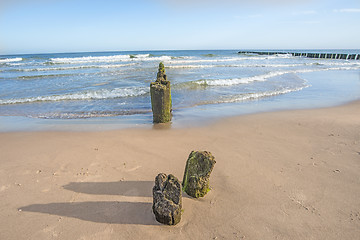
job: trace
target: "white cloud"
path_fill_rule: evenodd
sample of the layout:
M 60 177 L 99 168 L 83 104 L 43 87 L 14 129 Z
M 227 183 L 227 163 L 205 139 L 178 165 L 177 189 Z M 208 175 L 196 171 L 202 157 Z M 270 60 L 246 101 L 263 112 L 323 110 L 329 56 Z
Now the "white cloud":
M 360 13 L 360 9 L 354 8 L 350 8 L 348 9 L 334 9 L 334 12 L 345 13 Z

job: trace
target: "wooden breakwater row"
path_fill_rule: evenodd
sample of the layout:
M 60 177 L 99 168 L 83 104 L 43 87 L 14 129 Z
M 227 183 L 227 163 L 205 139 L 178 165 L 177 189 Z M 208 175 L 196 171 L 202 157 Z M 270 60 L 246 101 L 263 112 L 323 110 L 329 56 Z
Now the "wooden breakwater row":
M 295 52 L 288 52 L 284 51 L 280 52 L 270 51 L 272 52 L 258 51 L 240 51 L 237 53 L 244 54 L 249 54 L 268 55 L 286 54 L 290 54 L 293 56 L 305 57 L 312 58 L 334 59 L 354 60 L 360 60 L 360 54 L 353 54 L 333 53 L 315 53 Z

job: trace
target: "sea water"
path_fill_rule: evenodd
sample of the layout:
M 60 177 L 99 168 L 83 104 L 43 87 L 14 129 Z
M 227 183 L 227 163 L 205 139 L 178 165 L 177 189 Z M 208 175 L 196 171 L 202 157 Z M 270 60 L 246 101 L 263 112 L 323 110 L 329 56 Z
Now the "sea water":
M 164 63 L 168 78 L 171 82 L 174 118 L 173 125 L 188 123 L 194 124 L 219 117 L 273 110 L 333 106 L 360 98 L 360 60 L 316 59 L 302 57 L 296 57 L 289 54 L 267 55 L 239 54 L 237 50 L 208 50 L 206 51 L 146 51 L 38 54 L 0 56 L 0 131 L 25 128 L 35 123 L 39 129 L 51 126 L 85 124 L 100 126 L 105 124 L 120 126 L 151 125 L 152 121 L 151 104 L 149 90 L 150 82 L 155 81 L 159 61 Z M 346 53 L 359 54 L 360 50 L 303 50 L 303 52 Z

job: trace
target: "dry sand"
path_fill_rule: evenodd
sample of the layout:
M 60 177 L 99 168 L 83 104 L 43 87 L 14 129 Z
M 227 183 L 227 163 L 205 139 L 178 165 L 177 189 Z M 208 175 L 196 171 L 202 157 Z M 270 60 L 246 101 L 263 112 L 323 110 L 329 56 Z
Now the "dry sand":
M 200 239 L 360 239 L 360 101 L 343 106 L 325 109 L 291 111 L 257 114 L 225 119 L 209 126 L 191 129 L 135 129 L 101 132 L 16 132 L 0 134 L 0 239 Z M 172 173 L 182 180 L 186 160 L 191 150 L 207 150 L 213 152 L 217 162 L 211 177 L 212 190 L 202 199 L 196 200 L 185 195 L 183 201 L 184 212 L 180 223 L 175 226 L 165 226 L 157 223 L 152 212 L 152 190 L 154 178 L 159 172 Z

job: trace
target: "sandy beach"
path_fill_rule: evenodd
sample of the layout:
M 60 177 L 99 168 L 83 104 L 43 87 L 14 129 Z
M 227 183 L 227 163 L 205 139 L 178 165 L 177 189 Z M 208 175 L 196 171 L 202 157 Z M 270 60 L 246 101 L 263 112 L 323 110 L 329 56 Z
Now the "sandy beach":
M 97 132 L 18 132 L 0 133 L 0 239 L 225 239 L 359 239 L 360 232 L 360 100 L 339 107 L 254 114 L 224 119 L 203 127 L 179 129 L 132 129 Z M 193 150 L 206 150 L 212 152 L 217 161 L 210 180 L 212 189 L 204 198 L 197 200 L 184 195 L 182 220 L 178 225 L 170 227 L 157 223 L 152 212 L 152 190 L 155 176 L 160 172 L 175 174 L 181 181 L 188 155 Z

